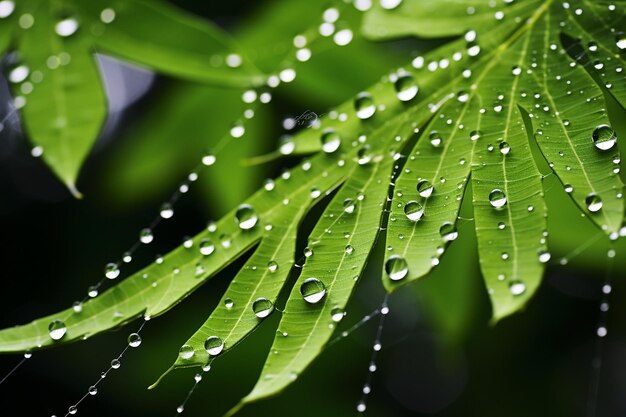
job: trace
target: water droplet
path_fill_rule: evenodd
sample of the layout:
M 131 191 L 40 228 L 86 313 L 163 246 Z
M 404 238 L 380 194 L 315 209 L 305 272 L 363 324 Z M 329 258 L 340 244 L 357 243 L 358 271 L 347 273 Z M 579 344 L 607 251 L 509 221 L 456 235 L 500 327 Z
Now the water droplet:
M 73 405 L 68 408 L 68 414 L 69 414 L 73 415 L 77 413 L 78 409 L 77 406 Z
M 216 156 L 211 153 L 206 153 L 202 158 L 202 164 L 206 166 L 210 166 L 214 164 L 216 161 Z
M 245 132 L 245 127 L 240 123 L 236 123 L 230 130 L 230 135 L 234 138 L 239 138 L 243 136 Z
M 194 376 L 194 380 L 197 384 L 198 383 L 202 380 L 202 375 L 198 373 Z
M 413 200 L 408 202 L 407 202 L 404 208 L 404 212 L 407 218 L 412 221 L 416 222 L 420 220 L 424 213 L 424 209 L 421 203 Z
M 499 209 L 505 206 L 507 203 L 506 195 L 505 194 L 502 190 L 498 189 L 495 189 L 490 192 L 489 197 L 489 201 L 492 207 Z
M 142 341 L 142 340 L 139 334 L 137 333 L 131 333 L 128 337 L 127 342 L 128 340 L 128 345 L 133 348 L 139 347 Z
M 273 273 L 274 272 L 276 272 L 278 268 L 278 263 L 274 261 L 270 261 L 268 264 L 268 270 Z
M 223 350 L 224 346 L 224 341 L 220 338 L 216 336 L 210 336 L 205 340 L 204 347 L 205 349 L 210 356 L 216 356 L 220 354 Z
M 246 204 L 239 206 L 235 214 L 235 219 L 239 226 L 243 230 L 248 230 L 253 228 L 257 223 L 258 217 L 255 211 L 252 206 Z
M 326 129 L 321 136 L 322 150 L 326 153 L 333 153 L 338 150 L 341 144 L 341 138 L 334 130 L 330 129 Z
M 613 128 L 608 125 L 604 124 L 595 128 L 592 134 L 592 140 L 596 148 L 603 151 L 609 150 L 614 147 L 617 141 L 617 137 L 615 132 Z
M 570 192 L 571 194 L 574 190 L 573 186 L 569 184 L 565 184 L 564 187 L 564 191 L 569 194 Z
M 621 32 L 616 35 L 616 46 L 621 50 L 625 50 L 626 48 L 626 33 L 622 32 Z
M 120 273 L 120 269 L 116 263 L 108 263 L 105 267 L 105 277 L 109 279 L 114 279 L 118 277 Z
M 538 253 L 538 256 L 539 262 L 543 263 L 547 263 L 551 258 L 551 256 L 550 252 L 544 250 L 540 250 Z
M 481 136 L 481 132 L 477 130 L 470 132 L 470 140 L 474 141 L 479 139 Z
M 354 106 L 356 113 L 357 117 L 362 120 L 368 119 L 373 116 L 376 111 L 376 107 L 372 97 L 369 93 L 363 92 L 357 95 L 354 101 Z
M 402 0 L 380 0 L 380 4 L 382 8 L 387 10 L 391 10 L 399 6 L 402 2 Z
M 458 232 L 454 224 L 450 223 L 451 222 L 446 222 L 440 227 L 439 231 L 442 238 L 445 242 L 448 242 L 456 240 L 458 236 Z
M 512 295 L 517 296 L 523 294 L 526 290 L 526 285 L 520 280 L 511 280 L 509 284 L 509 290 Z
M 10 82 L 16 84 L 20 83 L 26 80 L 30 73 L 30 69 L 25 65 L 17 65 L 12 68 L 9 72 L 7 77 Z
M 341 321 L 345 316 L 346 314 L 344 310 L 338 307 L 334 307 L 331 311 L 331 318 L 333 322 L 337 323 Z
M 429 139 L 432 146 L 436 148 L 442 145 L 442 138 L 438 131 L 432 131 L 429 136 Z
M 308 303 L 313 304 L 317 303 L 324 298 L 326 292 L 326 288 L 324 284 L 317 278 L 312 277 L 304 280 L 300 287 L 300 292 L 304 300 Z
M 212 241 L 211 239 L 206 238 L 200 241 L 199 247 L 200 253 L 205 256 L 211 255 L 214 251 L 215 250 L 215 246 Z
M 78 21 L 72 17 L 68 17 L 58 22 L 55 26 L 55 32 L 60 36 L 64 37 L 68 37 L 74 34 L 78 30 L 79 26 Z
M 404 278 L 409 274 L 408 265 L 405 259 L 398 255 L 393 255 L 385 262 L 385 270 L 388 276 L 392 281 L 396 281 L 400 280 Z
M 585 197 L 585 202 L 587 207 L 590 212 L 597 212 L 601 209 L 603 205 L 603 201 L 602 200 L 599 196 L 594 193 L 590 193 Z
M 121 362 L 116 358 L 111 361 L 110 365 L 112 369 L 119 369 L 121 366 Z
M 180 358 L 185 360 L 190 359 L 195 355 L 195 351 L 193 347 L 189 345 L 185 344 L 179 349 L 179 356 Z
M 274 308 L 272 301 L 267 298 L 257 298 L 253 303 L 252 308 L 254 313 L 257 318 L 265 318 L 273 312 Z
M 304 256 L 308 258 L 309 257 L 313 255 L 313 250 L 311 248 L 307 247 L 305 247 L 304 250 Z
M 434 190 L 433 186 L 429 181 L 425 180 L 419 180 L 417 184 L 417 191 L 420 196 L 424 198 L 429 198 L 432 194 Z
M 357 151 L 357 163 L 360 165 L 365 165 L 369 163 L 372 159 L 372 155 L 370 147 L 367 145 L 365 145 Z
M 140 231 L 139 239 L 142 244 L 148 244 L 152 242 L 154 238 L 151 229 L 147 228 L 145 228 Z
M 106 8 L 101 11 L 100 15 L 100 19 L 103 23 L 108 24 L 114 21 L 116 14 L 114 10 L 110 8 Z
M 5 18 L 9 17 L 13 12 L 15 8 L 15 3 L 11 0 L 2 0 L 4 1 L 0 1 L 0 18 L 4 19 Z
M 409 74 L 403 74 L 398 77 L 394 83 L 394 86 L 396 91 L 396 95 L 399 100 L 404 102 L 412 100 L 417 94 L 419 89 L 417 85 L 413 76 Z
M 224 304 L 225 308 L 230 309 L 234 306 L 234 301 L 232 299 L 228 298 L 227 297 L 224 301 Z
M 59 340 L 64 337 L 67 331 L 67 328 L 64 322 L 60 320 L 53 320 L 48 327 L 49 336 L 55 341 Z
M 344 212 L 348 214 L 353 214 L 356 208 L 356 203 L 353 199 L 349 198 L 348 198 L 344 200 L 343 204 Z
M 92 396 L 97 394 L 97 387 L 95 386 L 90 386 L 88 390 L 89 394 L 92 395 Z
M 345 248 L 345 253 L 348 254 L 352 254 L 354 251 L 354 247 L 350 245 L 346 245 Z
M 506 142 L 504 141 L 499 144 L 499 147 L 501 154 L 506 155 L 508 155 L 511 149 L 510 145 Z
M 172 217 L 174 213 L 172 205 L 169 203 L 164 203 L 161 207 L 160 212 L 160 216 L 164 219 L 168 219 Z
M 336 32 L 333 37 L 334 42 L 339 46 L 343 46 L 347 45 L 352 41 L 353 37 L 353 32 L 349 29 L 343 29 L 341 30 Z
M 521 74 L 522 70 L 519 66 L 514 66 L 512 69 L 512 74 L 517 76 Z
M 310 191 L 310 196 L 312 199 L 316 199 L 317 198 L 321 195 L 321 191 L 317 188 L 316 187 L 312 187 Z

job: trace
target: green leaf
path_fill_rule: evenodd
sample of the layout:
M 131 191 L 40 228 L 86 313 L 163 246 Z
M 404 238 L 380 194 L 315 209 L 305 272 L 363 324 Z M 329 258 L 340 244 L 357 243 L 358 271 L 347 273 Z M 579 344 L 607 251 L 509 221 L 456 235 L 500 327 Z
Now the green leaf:
M 88 52 L 89 46 L 87 39 L 81 36 L 60 37 L 55 34 L 54 8 L 52 3 L 41 4 L 36 15 L 37 23 L 20 37 L 19 48 L 23 62 L 34 76 L 38 73 L 42 81 L 32 84 L 32 92 L 23 96 L 26 103 L 22 109 L 25 127 L 33 143 L 41 147 L 45 161 L 75 196 L 81 195 L 76 188 L 76 179 L 81 166 L 97 137 L 106 116 L 106 104 L 94 55 Z M 15 85 L 16 94 L 24 93 L 25 83 L 19 86 Z
M 75 0 L 76 7 L 84 11 L 85 15 L 94 22 L 98 22 L 101 11 L 107 6 L 115 11 L 115 19 L 108 24 L 96 23 L 92 38 L 96 47 L 114 55 L 175 76 L 197 81 L 213 83 L 224 86 L 244 86 L 259 85 L 263 83 L 264 77 L 241 53 L 235 43 L 223 32 L 209 22 L 196 17 L 162 1 L 132 0 L 103 0 L 86 2 Z M 242 63 L 235 65 L 227 65 L 228 55 L 238 55 Z
M 345 309 L 350 296 L 365 265 L 378 233 L 381 217 L 381 208 L 385 206 L 392 161 L 391 156 L 385 156 L 382 161 L 366 166 L 358 166 L 327 208 L 309 238 L 309 246 L 313 251 L 313 255 L 308 257 L 299 279 L 292 291 L 285 307 L 270 353 L 255 388 L 242 400 L 241 405 L 277 394 L 294 380 L 321 352 L 334 330 L 333 314 L 341 314 Z M 312 304 L 304 300 L 301 290 L 303 283 L 311 278 L 318 279 L 323 283 L 326 294 L 322 300 Z M 353 203 L 355 209 L 346 211 Z

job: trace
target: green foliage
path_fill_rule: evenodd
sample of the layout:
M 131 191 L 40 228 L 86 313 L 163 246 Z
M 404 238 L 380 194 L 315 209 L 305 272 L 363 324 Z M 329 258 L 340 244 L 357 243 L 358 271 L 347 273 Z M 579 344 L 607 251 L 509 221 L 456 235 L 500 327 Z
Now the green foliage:
M 334 315 L 344 310 L 377 240 L 385 238 L 382 283 L 390 293 L 429 274 L 440 262 L 455 261 L 442 257 L 458 235 L 460 206 L 472 204 L 480 267 L 491 302 L 493 322 L 520 310 L 537 291 L 548 259 L 548 207 L 544 193 L 568 192 L 570 207 L 613 240 L 624 235 L 624 199 L 615 134 L 607 114 L 607 96 L 623 107 L 626 103 L 624 75 L 626 40 L 619 30 L 625 24 L 624 2 L 563 2 L 533 0 L 509 2 L 496 9 L 487 1 L 405 1 L 391 11 L 375 7 L 364 14 L 363 33 L 376 40 L 415 35 L 423 37 L 462 36 L 390 73 L 369 89 L 337 107 L 311 128 L 303 129 L 281 146 L 281 154 L 313 155 L 263 188 L 188 243 L 85 304 L 79 314 L 69 309 L 22 326 L 0 331 L 0 351 L 11 352 L 58 345 L 116 327 L 140 315 L 157 317 L 246 252 L 253 251 L 203 325 L 186 342 L 172 368 L 203 365 L 245 339 L 273 309 L 297 261 L 296 240 L 303 217 L 326 195 L 330 201 L 308 239 L 309 257 L 289 294 L 272 347 L 256 385 L 239 406 L 279 393 L 302 373 L 327 344 L 335 326 Z M 121 56 L 184 77 L 196 79 L 206 65 L 195 51 L 188 67 L 184 66 L 187 50 L 173 50 L 169 39 L 154 38 L 155 51 L 123 39 L 150 35 L 173 14 L 155 9 L 153 17 L 137 27 L 121 17 L 115 31 L 107 29 L 99 38 L 98 45 Z M 258 76 L 216 68 L 207 81 L 255 85 Z M 312 278 L 320 281 L 325 293 L 314 303 L 303 298 L 303 284 Z M 136 6 L 120 6 L 120 13 L 153 15 L 153 5 L 136 1 Z M 48 324 L 62 319 L 68 331 L 58 342 L 48 337 Z M 271 68 L 271 52 L 258 50 L 259 68 Z M 185 18 L 187 28 L 181 34 L 206 33 Z M 431 299 L 432 310 L 444 316 L 441 299 Z M 547 179 L 540 171 L 544 163 L 545 158 L 554 178 Z M 217 352 L 205 345 L 208 340 L 219 341 Z M 441 321 L 455 333 L 455 323 L 444 317 Z M 254 49 L 256 39 L 248 34 L 245 44 Z M 85 14 L 94 16 L 98 9 L 88 6 Z M 193 49 L 199 42 L 178 40 Z M 436 291 L 441 298 L 448 289 L 440 286 Z M 546 178 L 554 189 L 544 188 Z M 261 300 L 266 310 L 255 308 Z

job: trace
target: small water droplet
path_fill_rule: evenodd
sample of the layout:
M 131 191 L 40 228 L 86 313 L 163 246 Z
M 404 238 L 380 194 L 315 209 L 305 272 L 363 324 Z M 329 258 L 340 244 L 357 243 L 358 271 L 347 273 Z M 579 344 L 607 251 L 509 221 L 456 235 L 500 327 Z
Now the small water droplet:
M 438 131 L 432 131 L 429 135 L 429 139 L 432 146 L 436 148 L 441 146 L 442 142 L 442 138 Z
M 111 361 L 110 365 L 112 369 L 119 369 L 121 366 L 121 362 L 116 358 Z
M 186 360 L 190 359 L 195 355 L 195 351 L 193 347 L 189 345 L 185 344 L 179 349 L 179 357 L 182 359 Z
M 613 128 L 608 125 L 604 124 L 595 128 L 592 134 L 592 140 L 596 148 L 603 151 L 609 150 L 613 148 L 617 141 L 617 137 L 615 132 Z
M 222 339 L 216 336 L 209 336 L 204 343 L 204 347 L 207 352 L 210 356 L 217 356 L 222 352 L 224 347 L 224 343 Z
M 356 113 L 357 117 L 362 120 L 368 119 L 374 115 L 376 111 L 376 106 L 371 95 L 365 92 L 362 92 L 357 95 L 354 101 L 354 106 Z
M 133 348 L 139 347 L 142 341 L 142 340 L 139 334 L 137 333 L 131 333 L 128 337 L 127 342 L 128 340 L 128 345 Z
M 276 272 L 278 268 L 278 263 L 274 261 L 270 261 L 269 263 L 268 261 L 268 270 L 273 273 L 274 272 Z
M 405 259 L 398 255 L 393 255 L 385 262 L 385 270 L 388 276 L 392 281 L 396 281 L 400 280 L 404 278 L 409 274 L 408 265 Z
M 383 9 L 390 10 L 397 8 L 402 2 L 402 0 L 380 0 L 380 4 Z
M 506 142 L 504 141 L 499 144 L 499 147 L 501 154 L 506 155 L 508 155 L 511 149 L 510 145 Z
M 439 231 L 442 238 L 444 242 L 448 242 L 456 240 L 458 236 L 458 232 L 454 224 L 449 222 L 445 222 L 440 228 Z
M 147 228 L 145 228 L 140 231 L 139 239 L 142 244 L 148 244 L 152 242 L 154 238 L 151 229 Z
M 312 277 L 304 280 L 300 287 L 300 292 L 304 300 L 308 303 L 313 304 L 317 303 L 324 298 L 326 292 L 326 288 L 324 284 L 317 278 Z
M 626 33 L 622 32 L 621 32 L 616 35 L 616 46 L 621 50 L 626 50 Z
M 429 181 L 425 180 L 419 180 L 417 184 L 417 191 L 420 196 L 424 198 L 429 198 L 432 194 L 434 190 L 433 186 Z
M 67 328 L 64 322 L 60 320 L 53 320 L 48 327 L 49 336 L 55 341 L 59 340 L 64 337 L 67 331 Z
M 251 229 L 256 225 L 258 221 L 258 217 L 255 211 L 252 206 L 245 204 L 240 206 L 239 206 L 235 214 L 235 219 L 237 223 L 242 230 L 247 230 Z
M 164 203 L 161 207 L 160 212 L 160 216 L 164 219 L 169 219 L 173 216 L 174 212 L 172 205 L 169 203 Z
M 348 214 L 353 214 L 356 208 L 356 203 L 353 199 L 349 198 L 348 198 L 344 200 L 343 204 L 344 212 Z
M 253 303 L 252 308 L 254 313 L 257 318 L 265 318 L 273 312 L 274 308 L 272 301 L 267 298 L 257 298 Z
M 587 207 L 590 212 L 597 212 L 601 209 L 603 205 L 603 201 L 602 200 L 599 196 L 594 193 L 590 193 L 585 197 L 585 202 Z
M 396 95 L 399 100 L 404 102 L 412 100 L 417 94 L 419 89 L 417 85 L 413 76 L 409 74 L 403 74 L 398 76 L 398 77 L 394 83 L 394 87 L 396 91 Z
M 406 203 L 404 207 L 404 212 L 407 218 L 411 221 L 417 222 L 421 219 L 424 214 L 424 209 L 421 203 L 413 200 Z
M 526 285 L 520 280 L 511 280 L 509 284 L 509 290 L 512 295 L 517 296 L 523 294 L 526 290 Z
M 355 251 L 354 250 L 353 246 L 349 245 L 346 245 L 345 248 L 345 253 L 347 254 L 351 254 Z
M 226 298 L 224 301 L 224 305 L 226 309 L 231 309 L 234 305 L 234 301 L 231 299 L 230 298 Z
M 331 318 L 333 322 L 337 323 L 341 321 L 345 316 L 346 315 L 345 311 L 341 308 L 337 307 L 334 307 L 331 311 Z
M 341 137 L 332 129 L 327 129 L 321 134 L 322 150 L 327 154 L 333 153 L 338 150 L 341 144 Z
M 92 395 L 92 396 L 97 394 L 97 387 L 95 386 L 90 386 L 88 390 L 89 394 Z
M 547 263 L 551 258 L 551 256 L 550 252 L 544 250 L 540 250 L 538 253 L 538 256 L 539 262 L 543 263 Z
M 313 251 L 310 247 L 305 247 L 304 250 L 304 256 L 308 258 L 308 257 L 312 256 L 314 252 Z
M 120 269 L 116 263 L 108 263 L 105 267 L 105 277 L 112 280 L 118 277 L 120 273 Z
M 206 256 L 210 255 L 214 252 L 215 248 L 215 246 L 212 241 L 211 239 L 207 238 L 203 239 L 202 239 L 199 245 L 199 250 L 202 255 Z
M 489 201 L 492 207 L 499 209 L 505 206 L 507 203 L 506 195 L 505 194 L 502 190 L 498 189 L 495 189 L 490 192 L 489 197 Z
M 68 17 L 58 22 L 55 26 L 55 31 L 59 36 L 64 37 L 68 37 L 74 34 L 78 30 L 79 26 L 78 21 L 72 17 Z

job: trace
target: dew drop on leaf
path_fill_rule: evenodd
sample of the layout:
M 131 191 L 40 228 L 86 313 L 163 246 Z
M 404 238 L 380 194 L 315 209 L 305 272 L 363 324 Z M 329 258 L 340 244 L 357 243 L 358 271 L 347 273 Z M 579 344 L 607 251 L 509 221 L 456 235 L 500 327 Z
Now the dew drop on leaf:
M 74 34 L 78 30 L 79 26 L 78 21 L 72 17 L 68 17 L 58 22 L 55 26 L 55 31 L 59 36 L 64 37 L 68 37 Z
M 613 128 L 608 125 L 604 124 L 595 128 L 592 134 L 592 140 L 596 148 L 603 151 L 609 150 L 614 147 L 617 141 L 617 137 L 615 132 Z
M 344 200 L 343 204 L 343 208 L 345 213 L 350 214 L 354 213 L 354 212 L 356 208 L 356 203 L 353 199 L 349 198 L 348 198 Z
M 272 301 L 267 298 L 257 298 L 253 303 L 252 308 L 254 313 L 257 318 L 265 318 L 269 316 L 273 312 L 274 308 Z
M 234 301 L 231 299 L 230 298 L 226 298 L 224 301 L 224 305 L 226 309 L 231 309 L 234 305 Z
M 268 261 L 268 270 L 273 273 L 274 272 L 276 272 L 278 268 L 278 263 L 274 261 L 270 261 L 269 263 Z
M 304 256 L 308 258 L 309 257 L 313 255 L 313 250 L 309 247 L 305 247 L 304 250 Z
M 199 245 L 199 250 L 202 255 L 206 256 L 210 255 L 214 252 L 215 248 L 215 246 L 211 240 L 212 239 L 204 238 L 206 239 L 202 239 Z
M 411 221 L 415 222 L 419 221 L 422 217 L 424 213 L 424 209 L 421 203 L 413 200 L 406 203 L 404 207 L 404 212 L 407 218 Z
M 240 229 L 245 230 L 252 229 L 256 225 L 258 221 L 258 217 L 255 211 L 252 206 L 245 204 L 238 207 L 235 214 L 235 219 Z
M 210 356 L 216 356 L 220 354 L 223 350 L 224 346 L 224 341 L 220 338 L 216 336 L 209 336 L 204 343 L 204 347 L 207 352 Z
M 626 33 L 622 32 L 621 32 L 616 35 L 616 46 L 621 50 L 626 50 Z
M 587 207 L 590 212 L 597 212 L 601 209 L 603 205 L 603 201 L 602 200 L 599 196 L 594 193 L 590 193 L 585 197 L 585 202 Z
M 498 189 L 495 189 L 490 192 L 489 197 L 489 201 L 492 207 L 499 209 L 505 206 L 507 203 L 506 195 L 505 194 L 502 190 Z
M 565 184 L 564 187 L 564 191 L 569 194 L 570 192 L 571 194 L 574 190 L 573 186 L 569 184 Z
M 539 262 L 543 263 L 547 263 L 551 258 L 551 256 L 550 252 L 544 250 L 540 250 L 538 253 L 538 256 Z
M 351 245 L 346 245 L 345 248 L 345 253 L 348 254 L 352 254 L 354 251 L 354 247 Z
M 324 284 L 317 278 L 311 277 L 303 281 L 300 287 L 300 292 L 303 298 L 307 303 L 314 304 L 320 301 L 325 296 L 326 292 L 326 288 Z
M 522 281 L 518 280 L 511 280 L 509 284 L 509 290 L 512 295 L 517 296 L 523 294 L 526 290 L 526 286 Z
M 499 144 L 499 147 L 501 154 L 506 155 L 510 152 L 511 148 L 509 144 L 505 141 L 504 141 Z
M 372 97 L 369 93 L 363 92 L 357 95 L 354 101 L 354 106 L 356 113 L 357 117 L 362 120 L 368 119 L 374 115 L 376 111 L 376 107 Z
M 394 9 L 399 6 L 402 2 L 402 0 L 380 0 L 380 4 L 383 9 L 390 10 Z
M 2 0 L 4 1 L 0 1 L 0 18 L 3 19 L 9 17 L 13 12 L 15 8 L 15 6 L 14 1 L 10 0 Z
M 398 77 L 394 83 L 394 87 L 396 91 L 396 95 L 399 100 L 404 102 L 412 100 L 417 94 L 419 89 L 417 85 L 413 76 L 409 74 L 403 74 L 398 76 Z
M 398 255 L 393 255 L 385 262 L 385 270 L 390 280 L 395 281 L 400 280 L 404 278 L 408 275 L 408 265 L 405 259 Z
M 202 159 L 202 164 L 206 166 L 210 166 L 214 164 L 216 161 L 216 156 L 211 153 L 208 153 L 204 155 Z
M 444 242 L 448 242 L 456 240 L 458 236 L 458 232 L 454 224 L 449 222 L 445 222 L 440 228 L 439 231 L 442 238 Z
M 60 320 L 53 320 L 48 327 L 48 331 L 50 338 L 56 341 L 64 337 L 67 331 L 67 328 L 64 322 Z
M 341 321 L 345 316 L 345 314 L 344 310 L 338 307 L 336 307 L 331 310 L 331 318 L 333 322 L 337 323 Z
M 139 334 L 137 333 L 131 333 L 128 337 L 127 342 L 128 340 L 128 345 L 133 348 L 140 346 L 142 340 Z
M 185 344 L 179 349 L 179 357 L 182 359 L 186 360 L 190 359 L 195 355 L 195 351 L 193 347 L 189 345 Z
M 120 272 L 118 265 L 115 263 L 108 263 L 105 267 L 105 277 L 112 280 L 113 279 L 117 278 L 119 276 Z
M 432 194 L 434 190 L 433 186 L 429 181 L 425 180 L 420 180 L 417 184 L 417 191 L 421 198 L 429 198 Z
M 442 138 L 440 134 L 436 131 L 432 131 L 429 136 L 429 139 L 432 146 L 436 148 L 442 145 Z
M 324 152 L 329 154 L 337 151 L 341 144 L 341 138 L 334 130 L 330 129 L 326 129 L 321 135 L 322 149 Z

